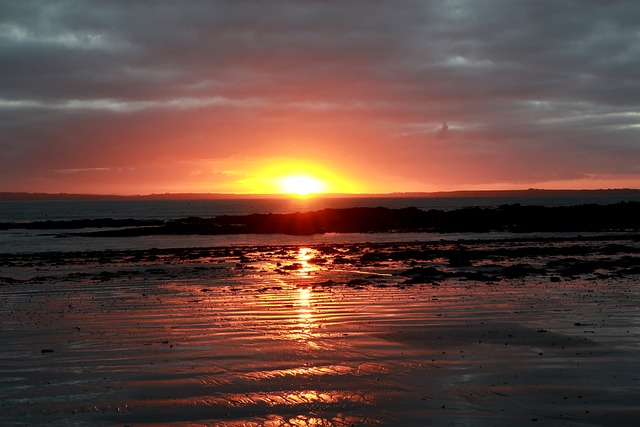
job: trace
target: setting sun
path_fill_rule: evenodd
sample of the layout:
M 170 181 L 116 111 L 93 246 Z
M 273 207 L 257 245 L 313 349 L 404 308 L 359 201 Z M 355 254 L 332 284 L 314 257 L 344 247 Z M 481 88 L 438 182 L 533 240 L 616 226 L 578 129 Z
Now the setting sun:
M 231 169 L 235 171 L 251 171 L 247 173 L 238 172 L 235 176 L 239 178 L 233 181 L 228 192 L 234 192 L 238 194 L 260 194 L 285 195 L 299 197 L 309 197 L 314 195 L 339 193 L 344 194 L 353 194 L 362 192 L 363 188 L 353 176 L 345 175 L 331 168 L 324 167 L 319 160 L 310 161 L 303 159 L 296 159 L 277 157 L 272 157 L 264 161 L 257 159 L 235 163 Z M 227 174 L 231 176 L 231 171 Z
M 318 193 L 323 192 L 325 186 L 323 182 L 315 178 L 302 175 L 298 175 L 294 176 L 289 176 L 281 179 L 282 191 L 285 193 L 300 196 L 307 196 Z

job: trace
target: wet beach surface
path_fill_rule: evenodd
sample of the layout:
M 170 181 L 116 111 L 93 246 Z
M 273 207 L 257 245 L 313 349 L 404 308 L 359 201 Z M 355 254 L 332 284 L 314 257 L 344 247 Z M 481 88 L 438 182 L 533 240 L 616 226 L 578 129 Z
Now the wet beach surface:
M 495 425 L 635 425 L 640 408 L 640 237 L 635 234 L 602 237 L 296 246 L 276 246 L 43 253 L 27 255 L 1 254 L 0 295 L 0 425 L 204 425 L 228 426 Z

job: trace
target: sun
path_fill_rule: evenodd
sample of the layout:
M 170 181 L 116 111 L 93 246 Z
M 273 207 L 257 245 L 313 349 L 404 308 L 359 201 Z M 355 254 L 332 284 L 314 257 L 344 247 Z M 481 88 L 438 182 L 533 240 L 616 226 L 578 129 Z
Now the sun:
M 321 181 L 312 177 L 304 175 L 294 175 L 285 177 L 280 180 L 281 184 L 281 189 L 283 193 L 304 197 L 323 192 L 326 185 Z
M 262 159 L 256 164 L 249 163 L 234 168 L 234 170 L 247 171 L 236 183 L 245 190 L 238 193 L 286 196 L 301 198 L 308 198 L 322 195 L 326 197 L 337 194 L 348 194 L 360 192 L 360 186 L 353 181 L 330 169 L 323 166 L 319 163 L 303 160 L 276 157 Z

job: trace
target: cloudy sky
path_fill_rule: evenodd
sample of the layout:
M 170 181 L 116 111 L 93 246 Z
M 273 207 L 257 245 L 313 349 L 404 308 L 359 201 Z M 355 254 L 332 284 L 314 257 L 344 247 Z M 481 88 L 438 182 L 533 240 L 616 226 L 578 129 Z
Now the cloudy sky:
M 273 192 L 276 178 L 292 174 L 308 174 L 327 181 L 327 192 L 388 192 L 475 189 L 640 187 L 640 2 L 633 0 L 501 0 L 187 1 L 54 1 L 4 0 L 0 4 L 0 191 L 142 194 L 165 192 Z

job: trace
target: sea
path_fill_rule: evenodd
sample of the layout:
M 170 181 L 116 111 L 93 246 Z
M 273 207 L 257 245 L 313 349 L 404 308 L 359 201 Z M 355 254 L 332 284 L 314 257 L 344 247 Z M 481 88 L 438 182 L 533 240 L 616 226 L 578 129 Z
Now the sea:
M 402 208 L 415 207 L 424 210 L 436 209 L 448 211 L 468 207 L 492 207 L 511 204 L 549 206 L 569 206 L 585 204 L 610 204 L 626 201 L 640 201 L 640 195 L 576 195 L 572 196 L 547 196 L 537 197 L 525 196 L 491 197 L 344 197 L 336 198 L 322 197 L 300 198 L 289 197 L 277 198 L 194 200 L 61 200 L 0 201 L 0 223 L 26 223 L 38 221 L 51 221 L 110 218 L 117 219 L 151 219 L 168 220 L 190 217 L 211 218 L 223 215 L 243 215 L 255 213 L 282 213 L 305 212 L 329 208 L 372 207 Z M 18 228 L 0 231 L 0 253 L 20 253 L 84 251 L 205 247 L 336 244 L 430 241 L 444 240 L 502 238 L 511 237 L 513 233 L 351 233 L 341 234 L 331 233 L 309 236 L 266 235 L 178 236 L 104 237 L 83 237 L 70 235 L 77 230 L 30 230 Z M 537 233 L 536 236 L 558 236 L 572 233 Z

